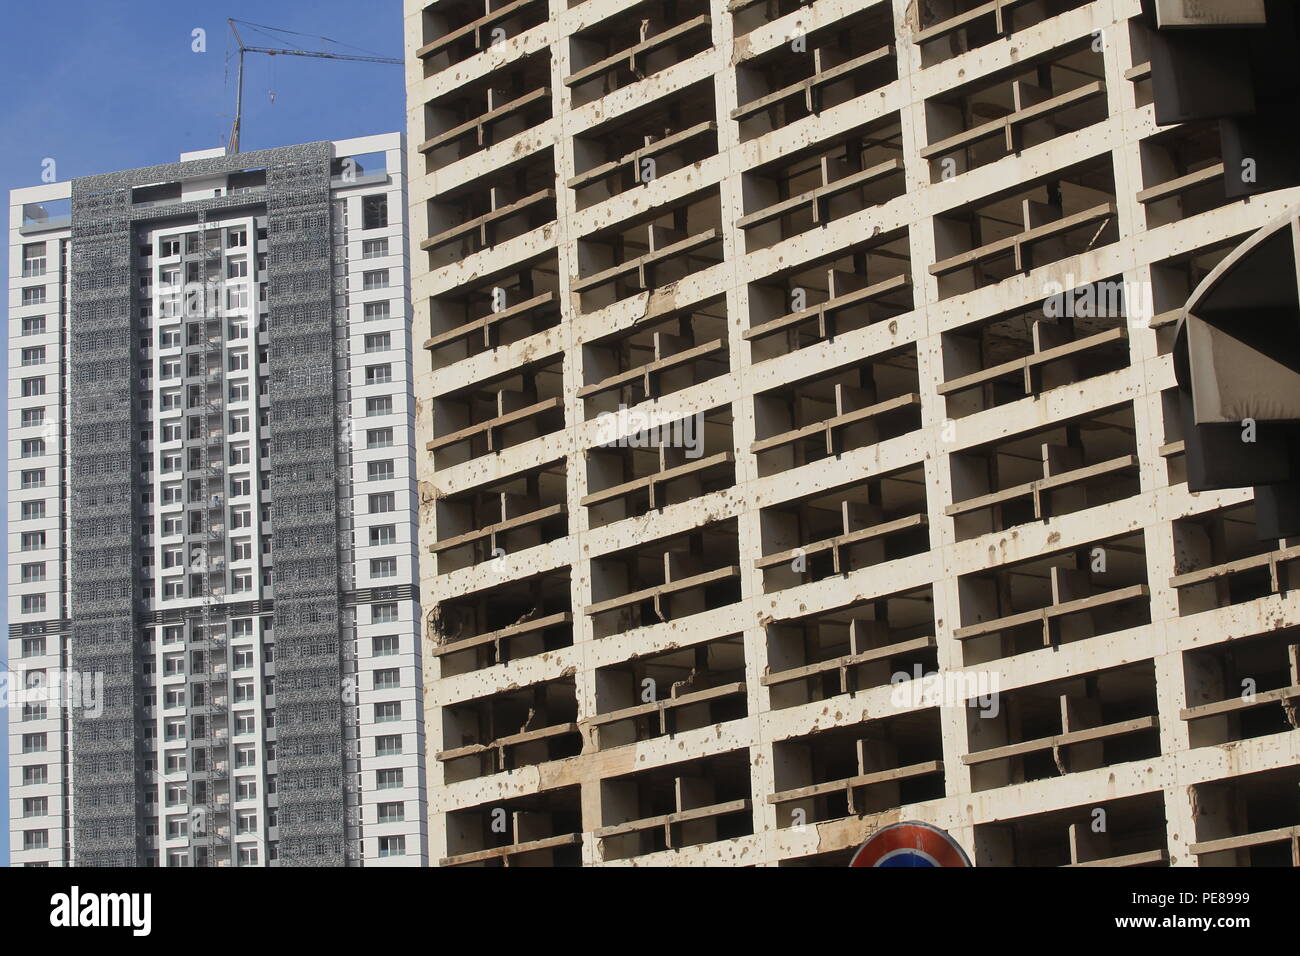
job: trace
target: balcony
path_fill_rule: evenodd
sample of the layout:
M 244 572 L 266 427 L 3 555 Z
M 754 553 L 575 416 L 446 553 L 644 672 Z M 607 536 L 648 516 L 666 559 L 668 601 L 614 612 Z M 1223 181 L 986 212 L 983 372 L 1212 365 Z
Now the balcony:
M 711 25 L 708 0 L 677 0 L 671 4 L 645 2 L 601 19 L 576 33 L 570 39 L 570 61 L 575 70 L 562 81 L 571 90 L 572 104 L 576 108 L 673 66 L 711 48 Z
M 434 438 L 426 443 L 426 450 L 432 454 L 436 468 L 446 468 L 531 441 L 563 428 L 562 363 L 557 359 L 542 359 L 522 366 L 502 376 L 433 399 Z
M 1135 429 L 1131 405 L 1125 405 L 975 448 L 953 453 L 950 457 L 954 503 L 945 508 L 945 514 L 953 518 L 957 539 L 964 540 L 1130 498 L 1140 493 Z
M 594 741 L 599 750 L 705 728 L 745 717 L 747 712 L 743 640 L 737 635 L 662 653 L 643 656 L 596 670 L 597 715 L 584 722 L 595 730 Z
M 719 194 L 715 186 L 667 206 L 655 208 L 637 217 L 582 238 L 578 244 L 579 273 L 571 282 L 571 291 L 578 293 L 581 311 L 588 314 L 640 292 L 653 292 L 722 261 Z
M 438 540 L 427 547 L 435 557 L 439 574 L 444 574 L 538 546 L 563 537 L 568 532 L 564 461 L 521 472 L 507 479 L 438 498 L 435 504 Z
M 935 389 L 945 399 L 948 416 L 957 419 L 1116 371 L 1129 366 L 1128 326 L 1141 321 L 1146 303 L 1126 301 L 1131 289 L 1120 278 L 1085 285 L 1035 304 L 942 335 L 945 378 Z
M 938 279 L 941 299 L 975 290 L 1047 264 L 1074 257 L 1118 240 L 1116 196 L 1110 156 L 1062 171 L 1036 184 L 1017 187 L 1002 195 L 978 200 L 935 217 L 936 255 L 940 258 L 929 270 Z
M 963 661 L 968 666 L 1150 624 L 1150 601 L 1143 537 L 1140 533 L 965 574 L 958 581 L 962 624 L 954 630 L 954 637 L 962 643 Z
M 615 412 L 695 386 L 729 371 L 725 299 L 718 298 L 681 310 L 666 311 L 636 323 L 632 326 L 583 344 L 582 364 L 585 383 L 577 391 L 588 416 Z
M 539 125 L 551 118 L 550 69 L 549 51 L 544 50 L 520 59 L 486 76 L 433 99 L 424 107 L 425 139 L 418 148 L 426 160 L 426 173 L 430 173 Z
M 755 395 L 756 438 L 749 451 L 758 457 L 759 476 L 768 476 L 884 441 L 920 428 L 920 398 L 914 345 L 903 350 Z
M 425 6 L 422 12 L 424 43 L 415 53 L 421 61 L 426 78 L 472 58 L 494 44 L 519 35 L 547 21 L 549 13 L 547 4 L 542 0 L 440 0 Z
M 736 602 L 740 595 L 740 588 L 735 519 L 702 526 L 688 533 L 593 558 L 591 565 L 593 603 L 585 607 L 597 638 L 684 618 Z
M 659 98 L 576 134 L 573 140 L 575 174 L 565 185 L 576 192 L 577 208 L 583 209 L 683 169 L 692 167 L 718 152 L 713 83 L 709 80 Z
M 629 859 L 653 853 L 733 839 L 753 833 L 749 751 L 740 750 L 686 763 L 600 780 L 602 825 L 594 830 L 604 860 Z
M 1287 768 L 1243 775 L 1193 786 L 1191 798 L 1197 810 L 1195 818 L 1195 840 L 1188 848 L 1200 867 L 1300 867 L 1300 810 L 1296 798 L 1297 786 L 1300 782 L 1300 768 Z
M 913 294 L 910 272 L 910 244 L 905 230 L 877 237 L 867 244 L 839 252 L 836 256 L 777 273 L 749 284 L 750 326 L 741 335 L 751 343 L 754 361 L 763 361 L 834 339 L 870 325 L 895 318 L 913 310 Z
M 1085 4 L 1089 0 L 940 0 L 924 7 L 913 42 L 922 47 L 922 65 L 927 67 L 996 41 Z
M 930 550 L 923 468 L 916 467 L 863 481 L 858 484 L 786 502 L 760 511 L 760 523 L 764 555 L 754 561 L 762 574 L 765 590 L 770 592 L 855 571 Z
M 479 670 L 571 646 L 573 642 L 569 568 L 564 568 L 496 585 L 443 601 L 433 610 L 429 625 L 435 645 L 431 654 L 440 661 L 440 676 L 447 677 Z
M 911 675 L 920 667 L 923 674 L 937 669 L 936 644 L 932 589 L 928 586 L 917 591 L 883 596 L 807 617 L 774 621 L 767 624 L 768 671 L 760 682 L 770 689 L 771 707 L 777 711 L 889 684 L 897 673 Z
M 1106 120 L 1108 115 L 1102 53 L 1093 51 L 1089 38 L 928 100 L 925 105 L 929 143 L 919 153 L 930 165 L 931 181 L 937 183 Z
M 1083 867 L 1151 867 L 1169 865 L 1165 806 L 1162 792 L 1156 792 L 1115 800 L 1094 801 L 1085 805 L 979 825 L 975 829 L 975 862 L 976 866 Z
M 435 755 L 444 766 L 444 781 L 448 783 L 496 774 L 576 755 L 582 749 L 582 739 L 576 722 L 577 705 L 573 677 L 510 690 L 477 700 L 462 702 L 443 708 L 444 749 Z
M 897 79 L 892 12 L 887 5 L 876 4 L 871 8 L 844 18 L 735 64 L 739 106 L 731 111 L 731 118 L 739 124 L 743 142 L 849 102 Z
M 482 278 L 430 299 L 430 336 L 423 345 L 435 370 L 471 357 L 521 340 L 558 325 L 560 316 L 557 254 L 551 251 L 535 259 Z
M 1292 589 L 1292 576 L 1300 567 L 1300 546 L 1277 540 L 1260 540 L 1256 533 L 1255 504 L 1250 503 L 1187 517 L 1174 522 L 1174 543 L 1178 561 L 1175 574 L 1168 584 L 1178 592 L 1179 614 L 1185 616 L 1275 595 L 1283 595 Z
M 1110 767 L 1123 763 L 1148 760 L 1161 754 L 1154 665 L 1148 661 L 1070 679 L 1001 692 L 997 714 L 972 710 L 968 719 L 969 751 L 960 759 L 971 768 L 972 790 L 976 792 Z
M 745 233 L 746 251 L 764 248 L 791 237 L 882 204 L 905 193 L 905 187 L 900 124 L 896 113 L 889 117 L 849 132 L 830 144 L 822 143 L 793 152 L 742 175 L 742 186 L 745 213 L 736 224 Z
M 422 241 L 419 247 L 429 254 L 429 266 L 436 269 L 526 234 L 554 221 L 556 217 L 553 150 L 548 149 L 527 156 L 520 161 L 456 188 L 443 192 L 428 202 L 429 238 Z
M 777 826 L 786 828 L 878 813 L 900 807 L 942 798 L 945 793 L 945 771 L 938 710 L 933 708 L 903 715 L 879 719 L 862 725 L 823 730 L 804 737 L 774 742 L 775 793 L 768 795 L 768 802 L 776 806 Z
M 1186 651 L 1183 656 L 1187 705 L 1179 715 L 1187 724 L 1192 747 L 1212 747 L 1296 730 L 1300 706 L 1300 630 L 1290 628 L 1279 632 L 1235 639 L 1230 642 Z
M 616 438 L 615 444 L 599 445 L 587 450 L 588 492 L 580 501 L 589 511 L 589 525 L 594 528 L 695 499 L 734 486 L 735 474 L 730 405 Z
M 580 792 L 578 786 L 537 793 L 450 812 L 447 816 L 447 848 L 450 855 L 438 861 L 440 866 L 474 866 L 497 867 L 526 866 L 551 867 L 581 865 L 582 819 Z

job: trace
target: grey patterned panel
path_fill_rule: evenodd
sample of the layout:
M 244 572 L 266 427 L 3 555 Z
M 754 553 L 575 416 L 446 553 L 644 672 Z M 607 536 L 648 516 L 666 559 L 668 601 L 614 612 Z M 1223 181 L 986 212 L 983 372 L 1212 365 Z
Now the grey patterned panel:
M 133 266 L 136 227 L 159 221 L 193 222 L 200 210 L 211 218 L 265 204 L 268 216 L 273 518 L 275 540 L 278 751 L 282 864 L 342 865 L 345 855 L 342 716 L 340 711 L 339 574 L 336 528 L 333 335 L 329 189 L 331 145 L 323 142 L 84 178 L 73 183 L 71 361 L 72 564 L 72 667 L 104 673 L 105 709 L 97 719 L 73 715 L 74 803 L 76 863 L 91 866 L 127 866 L 143 864 L 142 790 L 150 783 L 143 770 L 142 673 L 136 548 L 141 480 L 135 397 L 136 288 Z M 134 207 L 131 190 L 139 186 L 265 167 L 266 188 L 192 202 Z

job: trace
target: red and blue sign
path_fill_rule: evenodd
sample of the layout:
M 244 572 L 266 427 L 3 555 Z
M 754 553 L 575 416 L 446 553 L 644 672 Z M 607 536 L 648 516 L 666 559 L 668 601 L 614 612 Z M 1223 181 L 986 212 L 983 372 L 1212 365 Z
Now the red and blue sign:
M 907 822 L 890 825 L 875 832 L 855 853 L 849 865 L 853 867 L 972 867 L 970 860 L 960 845 L 945 831 L 925 823 Z

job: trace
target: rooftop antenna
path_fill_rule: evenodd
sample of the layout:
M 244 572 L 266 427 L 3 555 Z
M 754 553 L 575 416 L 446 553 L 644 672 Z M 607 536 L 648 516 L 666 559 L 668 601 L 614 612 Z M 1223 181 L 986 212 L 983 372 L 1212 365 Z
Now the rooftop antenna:
M 403 65 L 403 60 L 396 58 L 344 54 L 313 50 L 251 46 L 245 44 L 236 25 L 240 24 L 260 30 L 271 30 L 279 33 L 299 35 L 291 31 L 268 27 L 242 20 L 227 17 L 227 22 L 238 47 L 238 59 L 236 101 L 235 113 L 230 132 L 227 152 L 231 154 L 240 152 L 240 138 L 242 123 L 243 89 L 245 55 L 249 53 L 260 53 L 272 56 L 283 55 Z M 332 43 L 339 42 L 326 37 L 314 37 Z

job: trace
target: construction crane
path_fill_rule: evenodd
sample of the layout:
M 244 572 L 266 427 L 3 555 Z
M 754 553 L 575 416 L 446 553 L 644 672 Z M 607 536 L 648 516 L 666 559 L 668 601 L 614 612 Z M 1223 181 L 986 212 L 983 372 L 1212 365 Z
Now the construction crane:
M 236 42 L 238 53 L 237 87 L 235 112 L 228 143 L 228 153 L 239 153 L 242 120 L 243 86 L 245 55 L 249 53 L 259 53 L 271 56 L 283 55 L 403 65 L 403 60 L 396 58 L 357 55 L 297 49 L 250 46 L 244 43 L 236 25 L 241 23 L 252 28 L 290 34 L 295 32 L 266 26 L 228 17 L 227 22 Z M 339 42 L 326 37 L 315 37 L 331 43 Z

